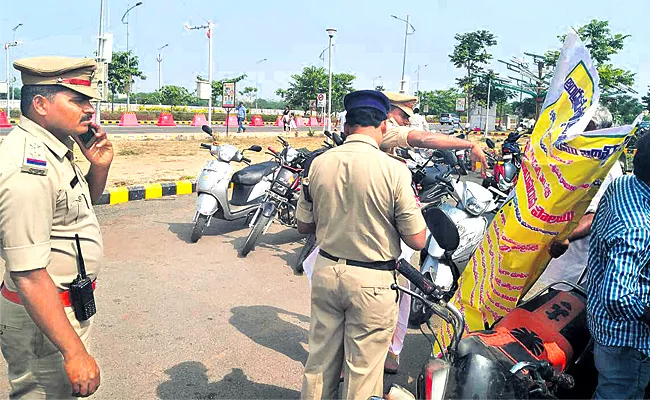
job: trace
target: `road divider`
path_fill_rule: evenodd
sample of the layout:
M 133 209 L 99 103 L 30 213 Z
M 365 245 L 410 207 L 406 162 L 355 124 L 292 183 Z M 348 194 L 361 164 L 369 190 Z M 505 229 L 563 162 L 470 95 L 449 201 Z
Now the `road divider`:
M 155 199 L 167 196 L 184 195 L 196 192 L 196 182 L 193 180 L 180 180 L 180 181 L 150 184 L 144 185 L 136 185 L 124 187 L 111 188 L 105 191 L 95 205 L 112 205 L 124 203 L 132 201 Z

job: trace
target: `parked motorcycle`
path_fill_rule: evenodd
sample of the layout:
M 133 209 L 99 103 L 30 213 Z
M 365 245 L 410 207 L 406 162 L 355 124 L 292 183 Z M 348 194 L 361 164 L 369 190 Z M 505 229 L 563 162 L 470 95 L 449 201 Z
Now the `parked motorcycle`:
M 491 192 L 477 183 L 467 181 L 461 183 L 459 174 L 456 180 L 451 176 L 453 169 L 446 173 L 435 177 L 444 192 L 445 198 L 454 199 L 455 205 L 445 201 L 441 202 L 436 208 L 448 216 L 461 236 L 461 240 L 452 257 L 455 264 L 466 265 L 469 260 L 481 242 L 489 224 L 489 220 L 486 215 L 496 209 L 496 204 L 493 200 Z M 420 273 L 428 279 L 433 281 L 441 287 L 450 287 L 453 281 L 452 267 L 441 260 L 444 250 L 433 235 L 429 234 L 425 248 L 421 253 L 420 260 Z M 422 303 L 416 298 L 412 298 L 409 322 L 410 326 L 421 326 L 429 317 Z M 448 162 L 453 165 L 458 164 L 455 155 L 449 153 Z
M 427 211 L 426 220 L 428 228 L 443 252 L 440 260 L 451 267 L 454 282 L 448 287 L 440 286 L 428 279 L 404 260 L 398 260 L 397 269 L 418 291 L 413 291 L 393 283 L 393 288 L 417 298 L 427 308 L 429 316 L 435 314 L 451 327 L 452 337 L 448 347 L 442 348 L 437 338 L 424 333 L 431 345 L 431 354 L 416 381 L 416 399 L 466 398 L 471 399 L 522 399 L 585 398 L 592 394 L 597 380 L 590 354 L 591 339 L 586 324 L 586 292 L 571 283 L 572 291 L 559 291 L 550 286 L 529 301 L 520 305 L 486 330 L 469 333 L 463 338 L 466 328 L 464 317 L 450 301 L 458 287 L 460 273 L 453 256 L 460 244 L 461 236 L 454 221 L 440 209 L 432 208 Z M 433 347 L 436 341 L 441 348 L 441 354 L 436 354 Z M 425 321 L 432 331 L 431 322 Z
M 504 201 L 508 196 L 511 191 L 516 185 L 522 161 L 522 152 L 518 140 L 524 135 L 530 132 L 519 131 L 510 133 L 503 143 L 501 149 L 502 154 L 500 159 L 488 153 L 488 157 L 492 159 L 494 166 L 492 174 L 486 177 L 482 183 L 483 187 L 497 189 L 492 191 L 494 198 L 500 203 Z M 495 149 L 496 145 L 491 139 L 487 139 L 486 143 L 490 149 Z
M 200 147 L 208 150 L 215 159 L 207 161 L 197 178 L 197 205 L 193 220 L 195 224 L 191 236 L 191 241 L 196 242 L 201 238 L 205 227 L 210 225 L 213 218 L 230 221 L 248 217 L 258 208 L 266 191 L 270 186 L 270 180 L 264 178 L 272 175 L 278 164 L 272 161 L 251 165 L 249 159 L 244 156 L 245 151 L 261 152 L 262 148 L 258 144 L 241 151 L 229 144 L 221 145 L 207 144 L 203 143 Z M 249 165 L 233 174 L 233 167 L 229 164 L 232 162 L 242 162 Z M 212 130 L 208 125 L 203 125 L 202 130 L 212 138 Z M 229 197 L 229 187 L 232 191 Z
M 260 236 L 267 231 L 274 219 L 286 226 L 293 227 L 297 226 L 295 214 L 300 188 L 302 165 L 309 151 L 305 150 L 300 151 L 295 149 L 282 137 L 278 137 L 284 148 L 280 153 L 269 147 L 269 154 L 273 155 L 277 160 L 279 167 L 276 171 L 259 207 L 251 220 L 250 225 L 251 229 L 240 251 L 240 256 L 245 257 L 254 247 Z

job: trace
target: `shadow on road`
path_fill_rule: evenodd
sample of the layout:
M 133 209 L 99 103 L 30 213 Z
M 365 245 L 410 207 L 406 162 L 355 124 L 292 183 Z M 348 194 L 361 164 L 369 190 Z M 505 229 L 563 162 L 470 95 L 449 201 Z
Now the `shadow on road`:
M 189 361 L 177 365 L 165 371 L 169 376 L 169 380 L 160 384 L 157 389 L 157 396 L 162 399 L 232 399 L 236 398 L 245 399 L 277 399 L 300 398 L 300 392 L 276 386 L 253 382 L 247 377 L 241 369 L 235 368 L 219 382 L 208 382 L 207 369 L 201 362 Z
M 270 306 L 244 306 L 231 308 L 232 315 L 229 322 L 233 326 L 256 343 L 280 353 L 305 365 L 309 352 L 302 346 L 308 344 L 309 328 L 309 317 Z
M 241 230 L 246 228 L 245 219 L 233 221 L 225 221 L 216 219 L 212 219 L 209 227 L 206 227 L 203 233 L 203 236 L 217 236 L 226 234 Z M 192 221 L 185 223 L 168 223 L 170 232 L 176 234 L 178 238 L 188 243 L 191 243 L 190 238 L 194 225 Z

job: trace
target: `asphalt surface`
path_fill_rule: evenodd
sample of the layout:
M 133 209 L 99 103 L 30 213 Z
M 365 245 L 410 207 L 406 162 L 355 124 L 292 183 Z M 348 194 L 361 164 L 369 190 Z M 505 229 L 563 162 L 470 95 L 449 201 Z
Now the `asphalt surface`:
M 191 133 L 201 133 L 201 128 L 187 125 L 180 125 L 173 127 L 160 127 L 153 125 L 143 125 L 136 127 L 122 127 L 114 125 L 103 125 L 104 130 L 110 134 L 150 134 Z M 268 126 L 262 127 L 247 127 L 246 132 L 251 133 L 268 133 L 275 132 L 279 133 L 283 132 L 282 127 Z M 446 131 L 450 129 L 449 125 L 443 126 L 436 124 L 431 124 L 431 129 Z M 215 132 L 226 133 L 226 127 L 222 125 L 216 125 L 212 127 Z M 8 134 L 12 128 L 0 128 L 0 136 Z M 228 127 L 229 133 L 236 133 L 238 127 Z M 323 132 L 323 127 L 314 127 L 315 132 Z M 308 127 L 303 127 L 298 130 L 303 133 L 308 130 Z
M 299 398 L 303 366 L 307 358 L 310 305 L 310 290 L 306 276 L 295 275 L 290 266 L 297 256 L 303 237 L 294 230 L 274 224 L 252 253 L 246 259 L 238 258 L 237 253 L 248 232 L 243 221 L 228 222 L 218 221 L 206 229 L 205 236 L 196 244 L 189 243 L 195 204 L 195 195 L 96 207 L 103 234 L 106 263 L 99 277 L 96 298 L 98 310 L 92 334 L 92 350 L 101 369 L 102 384 L 94 399 L 156 398 L 169 399 L 199 398 L 204 399 Z M 387 387 L 394 382 L 414 391 L 414 380 L 430 352 L 429 344 L 418 331 L 409 331 L 401 358 L 400 374 L 384 379 Z M 4 360 L 0 358 L 0 397 L 6 397 L 9 391 Z

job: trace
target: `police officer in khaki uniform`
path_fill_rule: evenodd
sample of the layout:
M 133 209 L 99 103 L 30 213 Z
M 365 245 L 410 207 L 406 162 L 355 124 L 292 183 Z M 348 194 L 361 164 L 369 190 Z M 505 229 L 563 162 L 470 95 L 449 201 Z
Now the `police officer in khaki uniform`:
M 410 126 L 409 119 L 415 115 L 413 110 L 414 106 L 417 101 L 417 97 L 393 92 L 382 92 L 389 98 L 391 105 L 388 122 L 388 129 L 381 146 L 382 151 L 393 152 L 396 147 L 423 148 L 445 150 L 463 150 L 467 149 L 471 150 L 473 160 L 481 162 L 482 166 L 482 174 L 484 174 L 487 167 L 487 161 L 482 149 L 479 145 L 465 140 L 441 133 L 418 130 Z
M 0 148 L 0 250 L 6 268 L 0 296 L 0 346 L 7 364 L 12 398 L 66 398 L 92 395 L 100 384 L 100 371 L 94 359 L 87 351 L 91 320 L 78 321 L 71 306 L 70 285 L 78 273 L 75 233 L 79 235 L 86 269 L 94 288 L 103 257 L 103 246 L 99 225 L 91 203 L 102 195 L 113 156 L 113 147 L 100 127 L 90 120 L 95 111 L 89 101 L 99 95 L 90 84 L 97 64 L 93 60 L 58 57 L 41 57 L 15 61 L 14 67 L 22 72 L 21 117 L 19 124 L 5 138 Z M 73 159 L 74 141 L 79 145 L 83 154 L 91 164 L 88 174 L 84 175 Z M 96 131 L 94 141 L 88 149 L 82 145 L 80 135 L 89 132 L 91 126 Z
M 381 150 L 392 154 L 396 147 L 405 147 L 412 148 L 416 147 L 445 150 L 460 150 L 471 149 L 473 161 L 479 161 L 482 165 L 482 174 L 486 174 L 487 162 L 484 153 L 480 146 L 469 141 L 444 134 L 419 130 L 414 127 L 410 126 L 410 119 L 415 115 L 413 107 L 417 101 L 417 97 L 393 92 L 382 92 L 390 99 L 390 111 L 388 115 L 388 129 L 381 146 Z M 399 354 L 401 350 L 401 343 L 404 343 L 404 336 L 406 332 L 406 325 L 401 329 L 397 329 L 395 338 L 389 350 L 385 363 L 385 373 L 397 374 L 399 366 Z M 411 308 L 404 303 L 399 309 L 405 311 L 400 313 L 400 321 L 405 325 L 408 320 L 408 314 Z M 403 296 L 401 301 L 410 303 L 410 296 Z
M 396 323 L 398 294 L 389 288 L 395 280 L 395 263 L 401 252 L 400 239 L 415 250 L 423 249 L 425 242 L 425 222 L 416 202 L 411 186 L 411 174 L 405 165 L 379 150 L 386 130 L 389 99 L 380 92 L 367 90 L 354 92 L 345 97 L 347 139 L 345 144 L 328 151 L 314 160 L 308 174 L 309 190 L 301 195 L 297 210 L 298 228 L 301 233 L 315 233 L 320 250 L 312 276 L 311 314 L 308 358 L 304 373 L 302 399 L 332 399 L 337 390 L 342 366 L 344 371 L 344 399 L 365 399 L 383 394 L 383 366 Z

